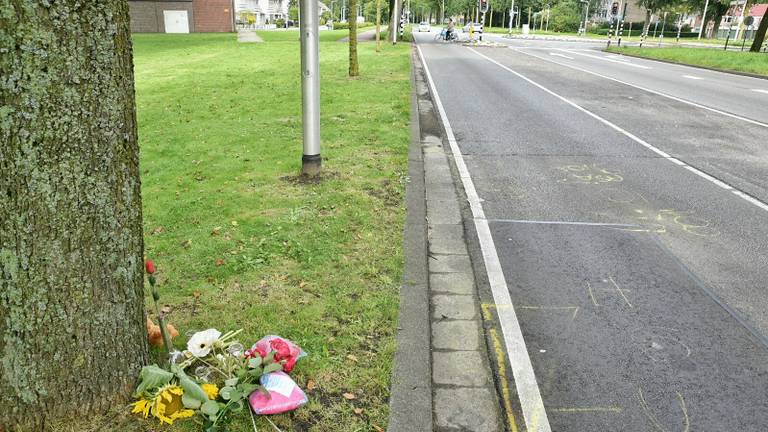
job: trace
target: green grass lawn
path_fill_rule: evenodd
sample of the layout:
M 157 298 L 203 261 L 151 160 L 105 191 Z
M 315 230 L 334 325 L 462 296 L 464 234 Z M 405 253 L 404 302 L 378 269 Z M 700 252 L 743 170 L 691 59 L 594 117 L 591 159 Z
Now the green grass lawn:
M 764 53 L 737 52 L 703 48 L 664 47 L 660 48 L 612 47 L 607 51 L 618 53 L 623 53 L 655 59 L 659 59 L 684 64 L 709 67 L 727 71 L 745 72 L 768 76 L 768 54 Z
M 359 44 L 360 79 L 347 78 L 348 45 L 336 42 L 347 30 L 321 32 L 321 125 L 325 178 L 320 184 L 298 184 L 294 178 L 301 166 L 302 143 L 298 32 L 260 32 L 266 43 L 238 44 L 233 34 L 134 35 L 137 104 L 141 150 L 146 256 L 156 260 L 162 301 L 173 306 L 170 321 L 180 330 L 177 346 L 186 342 L 185 332 L 213 327 L 225 330 L 245 328 L 240 340 L 248 346 L 263 335 L 277 334 L 298 342 L 310 355 L 298 364 L 292 376 L 304 389 L 311 379 L 316 388 L 308 392 L 309 404 L 293 413 L 271 417 L 283 431 L 365 431 L 386 428 L 391 370 L 403 255 L 401 250 L 409 136 L 410 88 L 410 46 L 382 44 L 382 53 L 374 53 L 375 44 Z M 151 431 L 191 431 L 201 429 L 189 420 L 167 427 L 132 416 L 117 415 L 92 430 Z M 248 413 L 236 414 L 227 431 L 253 431 Z M 264 419 L 256 419 L 260 431 L 273 430 Z M 344 399 L 343 392 L 355 394 L 355 400 Z

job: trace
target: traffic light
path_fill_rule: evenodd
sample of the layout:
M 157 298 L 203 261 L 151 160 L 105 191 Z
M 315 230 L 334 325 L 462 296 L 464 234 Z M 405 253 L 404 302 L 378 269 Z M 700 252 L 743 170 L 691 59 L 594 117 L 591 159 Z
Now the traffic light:
M 611 10 L 611 14 L 615 16 L 616 15 L 618 14 L 619 3 L 618 2 L 614 2 L 612 5 Z
M 479 7 L 480 11 L 484 13 L 487 12 L 489 8 L 489 4 L 488 0 L 479 0 Z

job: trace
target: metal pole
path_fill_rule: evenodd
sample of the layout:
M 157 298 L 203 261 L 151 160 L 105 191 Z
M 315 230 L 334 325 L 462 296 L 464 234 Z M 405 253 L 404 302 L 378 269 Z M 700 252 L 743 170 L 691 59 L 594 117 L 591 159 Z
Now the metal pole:
M 625 2 L 624 5 L 621 18 L 620 20 L 619 27 L 617 42 L 617 46 L 620 47 L 621 45 L 623 31 L 624 23 L 624 19 L 625 19 L 628 2 Z
M 509 27 L 509 33 L 511 36 L 512 32 L 513 25 L 514 19 L 514 0 L 512 0 L 509 12 L 510 16 Z
M 314 0 L 300 0 L 300 34 L 301 56 L 301 73 L 303 124 L 303 138 L 302 175 L 314 177 L 320 174 L 321 168 L 320 141 L 320 97 L 319 74 L 319 53 L 318 2 Z
M 710 0 L 706 0 L 704 9 L 702 17 L 702 21 L 698 35 L 698 40 L 700 40 L 702 36 L 702 32 L 705 24 L 706 24 L 706 17 L 709 1 Z
M 445 20 L 444 21 L 445 15 L 445 0 L 442 0 L 441 18 L 441 23 L 440 21 L 441 26 L 443 24 Z
M 746 0 L 745 0 L 742 9 L 741 15 L 741 19 L 737 28 L 736 34 L 733 39 L 738 39 L 741 32 L 744 20 L 744 18 L 748 1 Z
M 391 26 L 393 30 L 390 36 L 393 45 L 397 44 L 397 37 L 399 30 L 400 15 L 399 11 L 400 7 L 400 0 L 394 0 L 394 7 L 392 11 L 392 26 Z

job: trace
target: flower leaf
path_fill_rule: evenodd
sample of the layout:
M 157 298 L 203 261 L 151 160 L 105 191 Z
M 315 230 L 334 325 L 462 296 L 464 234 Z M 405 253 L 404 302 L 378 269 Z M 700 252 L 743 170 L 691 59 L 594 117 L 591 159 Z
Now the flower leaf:
M 185 392 L 182 396 L 182 402 L 185 408 L 196 410 L 200 408 L 203 402 L 193 397 L 186 393 Z
M 203 403 L 200 409 L 202 413 L 210 417 L 214 416 L 218 413 L 220 408 L 218 403 L 215 401 L 210 400 L 204 403 Z
M 223 399 L 229 401 L 232 397 L 232 395 L 235 390 L 235 388 L 230 386 L 225 386 L 227 387 L 223 387 L 220 391 L 220 395 Z
M 178 379 L 180 385 L 184 391 L 184 394 L 192 398 L 197 399 L 202 402 L 204 401 L 208 401 L 207 393 L 203 390 L 201 386 L 196 383 L 184 373 L 182 369 L 175 365 L 172 368 Z
M 140 383 L 134 393 L 134 397 L 139 397 L 148 390 L 166 385 L 170 382 L 174 375 L 171 373 L 155 365 L 149 365 L 142 368 L 140 375 Z
M 257 357 L 250 358 L 248 362 L 248 367 L 253 369 L 258 367 L 261 366 L 262 362 L 262 358 L 259 356 L 255 356 Z
M 282 370 L 282 365 L 279 363 L 271 363 L 264 367 L 263 374 L 266 374 L 277 371 Z
M 233 387 L 238 384 L 239 379 L 237 378 L 232 378 L 225 380 L 225 386 L 229 387 Z

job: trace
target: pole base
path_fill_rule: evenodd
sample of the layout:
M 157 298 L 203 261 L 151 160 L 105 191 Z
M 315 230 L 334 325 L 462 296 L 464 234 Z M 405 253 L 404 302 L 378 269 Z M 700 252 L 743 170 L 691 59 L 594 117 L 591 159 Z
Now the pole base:
M 321 165 L 322 159 L 320 154 L 315 155 L 302 155 L 302 165 L 301 176 L 315 177 L 321 173 Z

